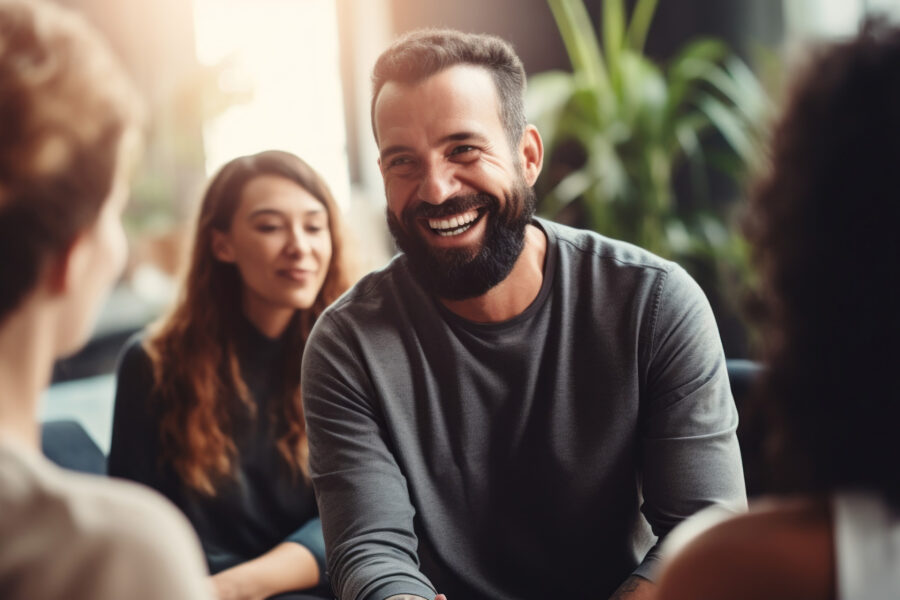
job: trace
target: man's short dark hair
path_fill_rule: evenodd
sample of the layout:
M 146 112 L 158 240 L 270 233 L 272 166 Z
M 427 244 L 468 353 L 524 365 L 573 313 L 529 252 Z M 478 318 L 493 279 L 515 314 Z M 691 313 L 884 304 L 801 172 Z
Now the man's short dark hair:
M 392 81 L 404 84 L 415 84 L 454 65 L 471 65 L 486 68 L 495 82 L 500 102 L 500 117 L 512 146 L 517 146 L 526 126 L 523 97 L 526 81 L 523 65 L 510 44 L 499 37 L 483 34 L 473 34 L 447 29 L 421 29 L 407 33 L 381 54 L 373 70 L 373 91 L 371 107 L 372 127 L 377 141 L 378 137 L 375 122 L 375 104 L 381 90 L 386 83 Z

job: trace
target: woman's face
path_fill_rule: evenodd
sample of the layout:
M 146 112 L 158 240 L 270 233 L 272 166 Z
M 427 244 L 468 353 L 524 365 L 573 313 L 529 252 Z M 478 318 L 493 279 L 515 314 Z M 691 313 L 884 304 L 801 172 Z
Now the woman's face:
M 276 175 L 259 175 L 246 184 L 228 232 L 213 231 L 213 250 L 217 259 L 237 265 L 243 284 L 243 310 L 255 322 L 254 316 L 266 319 L 270 313 L 309 309 L 315 301 L 327 275 L 332 254 L 328 212 L 322 203 L 297 183 Z

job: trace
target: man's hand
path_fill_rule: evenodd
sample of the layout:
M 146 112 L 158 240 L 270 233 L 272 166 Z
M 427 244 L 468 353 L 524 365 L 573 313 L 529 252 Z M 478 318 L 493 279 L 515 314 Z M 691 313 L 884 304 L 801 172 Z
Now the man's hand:
M 628 577 L 610 597 L 609 600 L 650 600 L 654 598 L 656 586 L 648 580 L 638 576 L 634 575 Z

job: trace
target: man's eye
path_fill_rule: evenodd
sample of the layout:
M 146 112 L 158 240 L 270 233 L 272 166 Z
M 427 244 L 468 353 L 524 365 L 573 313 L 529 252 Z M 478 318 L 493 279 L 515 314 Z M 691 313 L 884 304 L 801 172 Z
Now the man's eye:
M 477 149 L 476 147 L 469 145 L 461 145 L 453 148 L 450 154 L 455 156 L 464 155 L 476 151 Z
M 274 224 L 266 223 L 262 223 L 256 225 L 256 230 L 262 233 L 267 233 L 276 231 L 278 229 L 278 225 Z
M 399 156 L 394 158 L 389 161 L 389 166 L 393 168 L 394 167 L 402 167 L 410 165 L 412 162 L 410 158 L 405 156 Z

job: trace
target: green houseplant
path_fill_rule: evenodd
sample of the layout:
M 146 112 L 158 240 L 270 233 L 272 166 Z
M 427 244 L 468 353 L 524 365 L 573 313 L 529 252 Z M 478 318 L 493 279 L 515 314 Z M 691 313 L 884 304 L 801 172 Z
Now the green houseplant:
M 719 40 L 705 37 L 688 43 L 663 70 L 643 54 L 644 42 L 659 0 L 637 0 L 629 22 L 626 18 L 623 0 L 606 0 L 603 4 L 603 33 L 599 40 L 582 0 L 548 0 L 573 67 L 573 72 L 552 71 L 531 76 L 529 83 L 529 114 L 542 130 L 550 162 L 563 144 L 574 141 L 583 151 L 583 164 L 550 172 L 540 210 L 553 218 L 577 199 L 581 199 L 588 225 L 605 234 L 631 241 L 666 256 L 673 257 L 720 245 L 728 233 L 718 230 L 723 220 L 705 200 L 704 173 L 706 163 L 715 162 L 737 177 L 757 158 L 769 103 L 764 91 L 748 67 Z M 686 161 L 692 168 L 695 197 L 689 211 L 679 210 L 673 186 L 673 175 Z M 715 141 L 715 156 L 709 157 L 710 142 Z
M 623 0 L 604 0 L 602 7 L 602 36 L 598 36 L 582 0 L 548 0 L 572 65 L 572 72 L 552 71 L 534 75 L 529 79 L 528 112 L 543 134 L 548 165 L 539 186 L 539 212 L 553 219 L 576 213 L 580 223 L 608 236 L 629 241 L 683 264 L 698 279 L 715 305 L 724 301 L 723 278 L 739 281 L 748 276 L 746 253 L 741 239 L 729 224 L 729 202 L 710 202 L 706 185 L 707 166 L 715 164 L 737 180 L 758 160 L 769 103 L 763 88 L 748 67 L 719 39 L 703 38 L 690 41 L 663 69 L 644 55 L 644 44 L 659 0 L 637 0 L 628 19 Z M 676 198 L 675 175 L 683 167 L 690 175 L 690 199 Z

